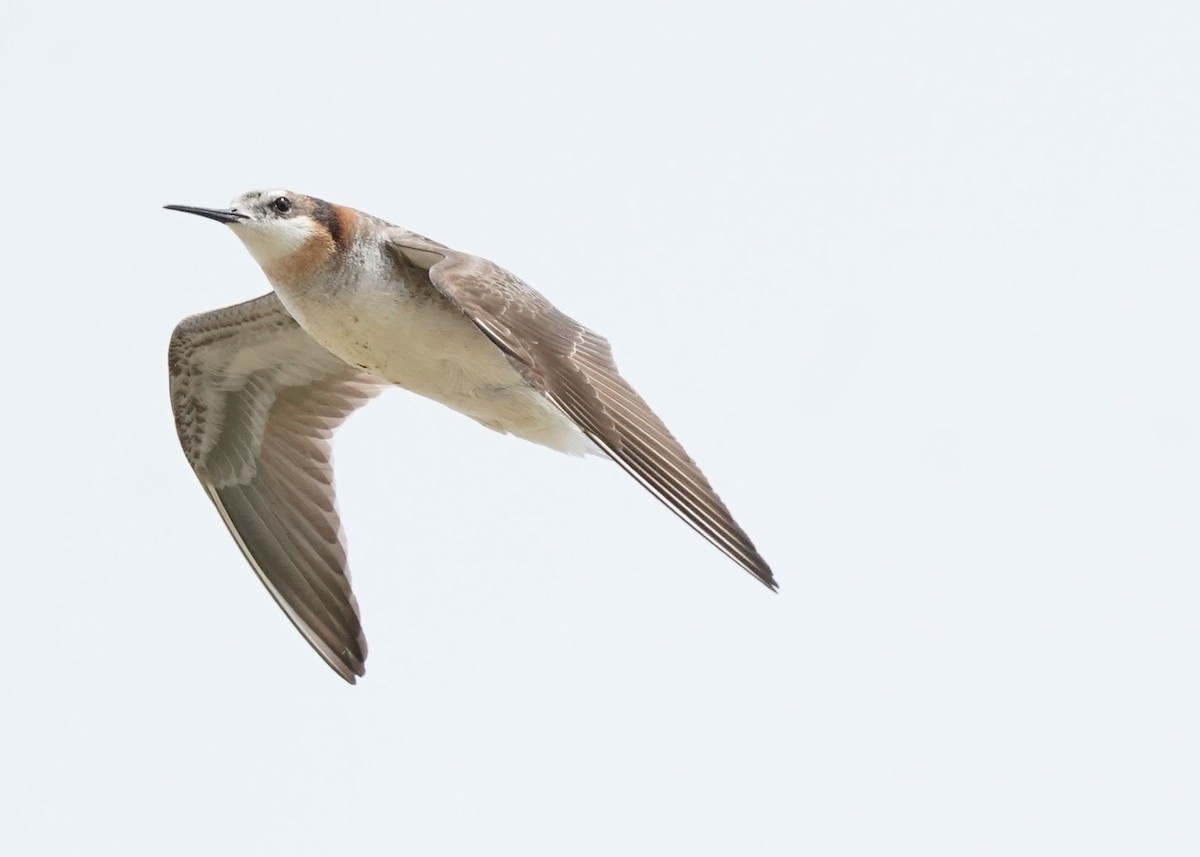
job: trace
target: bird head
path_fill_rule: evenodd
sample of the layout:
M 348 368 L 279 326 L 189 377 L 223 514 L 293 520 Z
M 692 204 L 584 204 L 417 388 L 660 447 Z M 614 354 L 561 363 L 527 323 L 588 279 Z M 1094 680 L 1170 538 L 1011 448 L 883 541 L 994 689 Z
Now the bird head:
M 355 211 L 317 198 L 280 189 L 245 192 L 234 199 L 228 209 L 214 209 L 180 205 L 166 205 L 167 209 L 199 215 L 229 225 L 272 281 L 301 276 L 320 266 L 347 246 L 355 218 Z

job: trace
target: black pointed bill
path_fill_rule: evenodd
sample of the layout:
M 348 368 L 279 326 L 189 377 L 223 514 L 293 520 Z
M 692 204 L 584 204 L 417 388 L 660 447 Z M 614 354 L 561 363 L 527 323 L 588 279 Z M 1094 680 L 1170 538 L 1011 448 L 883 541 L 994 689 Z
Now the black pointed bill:
M 165 205 L 165 209 L 194 214 L 228 224 L 235 223 L 248 219 L 247 215 L 228 209 L 218 210 L 199 207 L 179 205 Z

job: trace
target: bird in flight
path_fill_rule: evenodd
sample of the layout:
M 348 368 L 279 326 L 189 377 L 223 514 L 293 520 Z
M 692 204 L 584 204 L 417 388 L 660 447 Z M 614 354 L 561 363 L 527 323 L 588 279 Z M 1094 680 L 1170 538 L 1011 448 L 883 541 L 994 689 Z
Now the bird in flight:
M 254 300 L 187 318 L 173 332 L 169 347 L 170 393 L 178 436 L 185 454 L 239 547 L 268 591 L 311 646 L 348 683 L 363 675 L 367 648 L 350 582 L 343 534 L 336 507 L 330 445 L 332 434 L 348 415 L 386 386 L 401 387 L 446 405 L 489 428 L 571 454 L 595 453 L 609 457 L 700 534 L 772 590 L 777 588 L 771 570 L 688 454 L 630 385 L 619 375 L 607 340 L 556 309 L 546 298 L 503 268 L 355 210 L 286 190 L 245 192 L 226 209 L 165 206 L 227 224 L 259 264 L 274 290 Z

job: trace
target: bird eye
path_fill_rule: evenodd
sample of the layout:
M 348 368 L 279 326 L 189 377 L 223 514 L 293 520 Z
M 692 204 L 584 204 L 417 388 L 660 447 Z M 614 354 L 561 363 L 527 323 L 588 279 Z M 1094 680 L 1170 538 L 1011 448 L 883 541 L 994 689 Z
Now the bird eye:
M 279 197 L 273 201 L 272 206 L 277 212 L 284 213 L 288 212 L 291 209 L 292 205 L 291 201 L 286 197 Z

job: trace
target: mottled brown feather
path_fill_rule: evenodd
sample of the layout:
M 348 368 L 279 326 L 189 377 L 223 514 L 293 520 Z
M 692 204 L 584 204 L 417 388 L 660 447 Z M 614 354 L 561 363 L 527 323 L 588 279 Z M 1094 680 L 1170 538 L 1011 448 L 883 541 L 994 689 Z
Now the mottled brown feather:
M 352 684 L 363 672 L 367 648 L 350 582 L 343 534 L 336 506 L 329 439 L 344 419 L 377 392 L 378 383 L 325 350 L 302 330 L 272 293 L 258 299 L 183 320 L 172 335 L 168 357 L 172 404 L 182 449 L 252 568 L 298 630 L 335 671 Z

